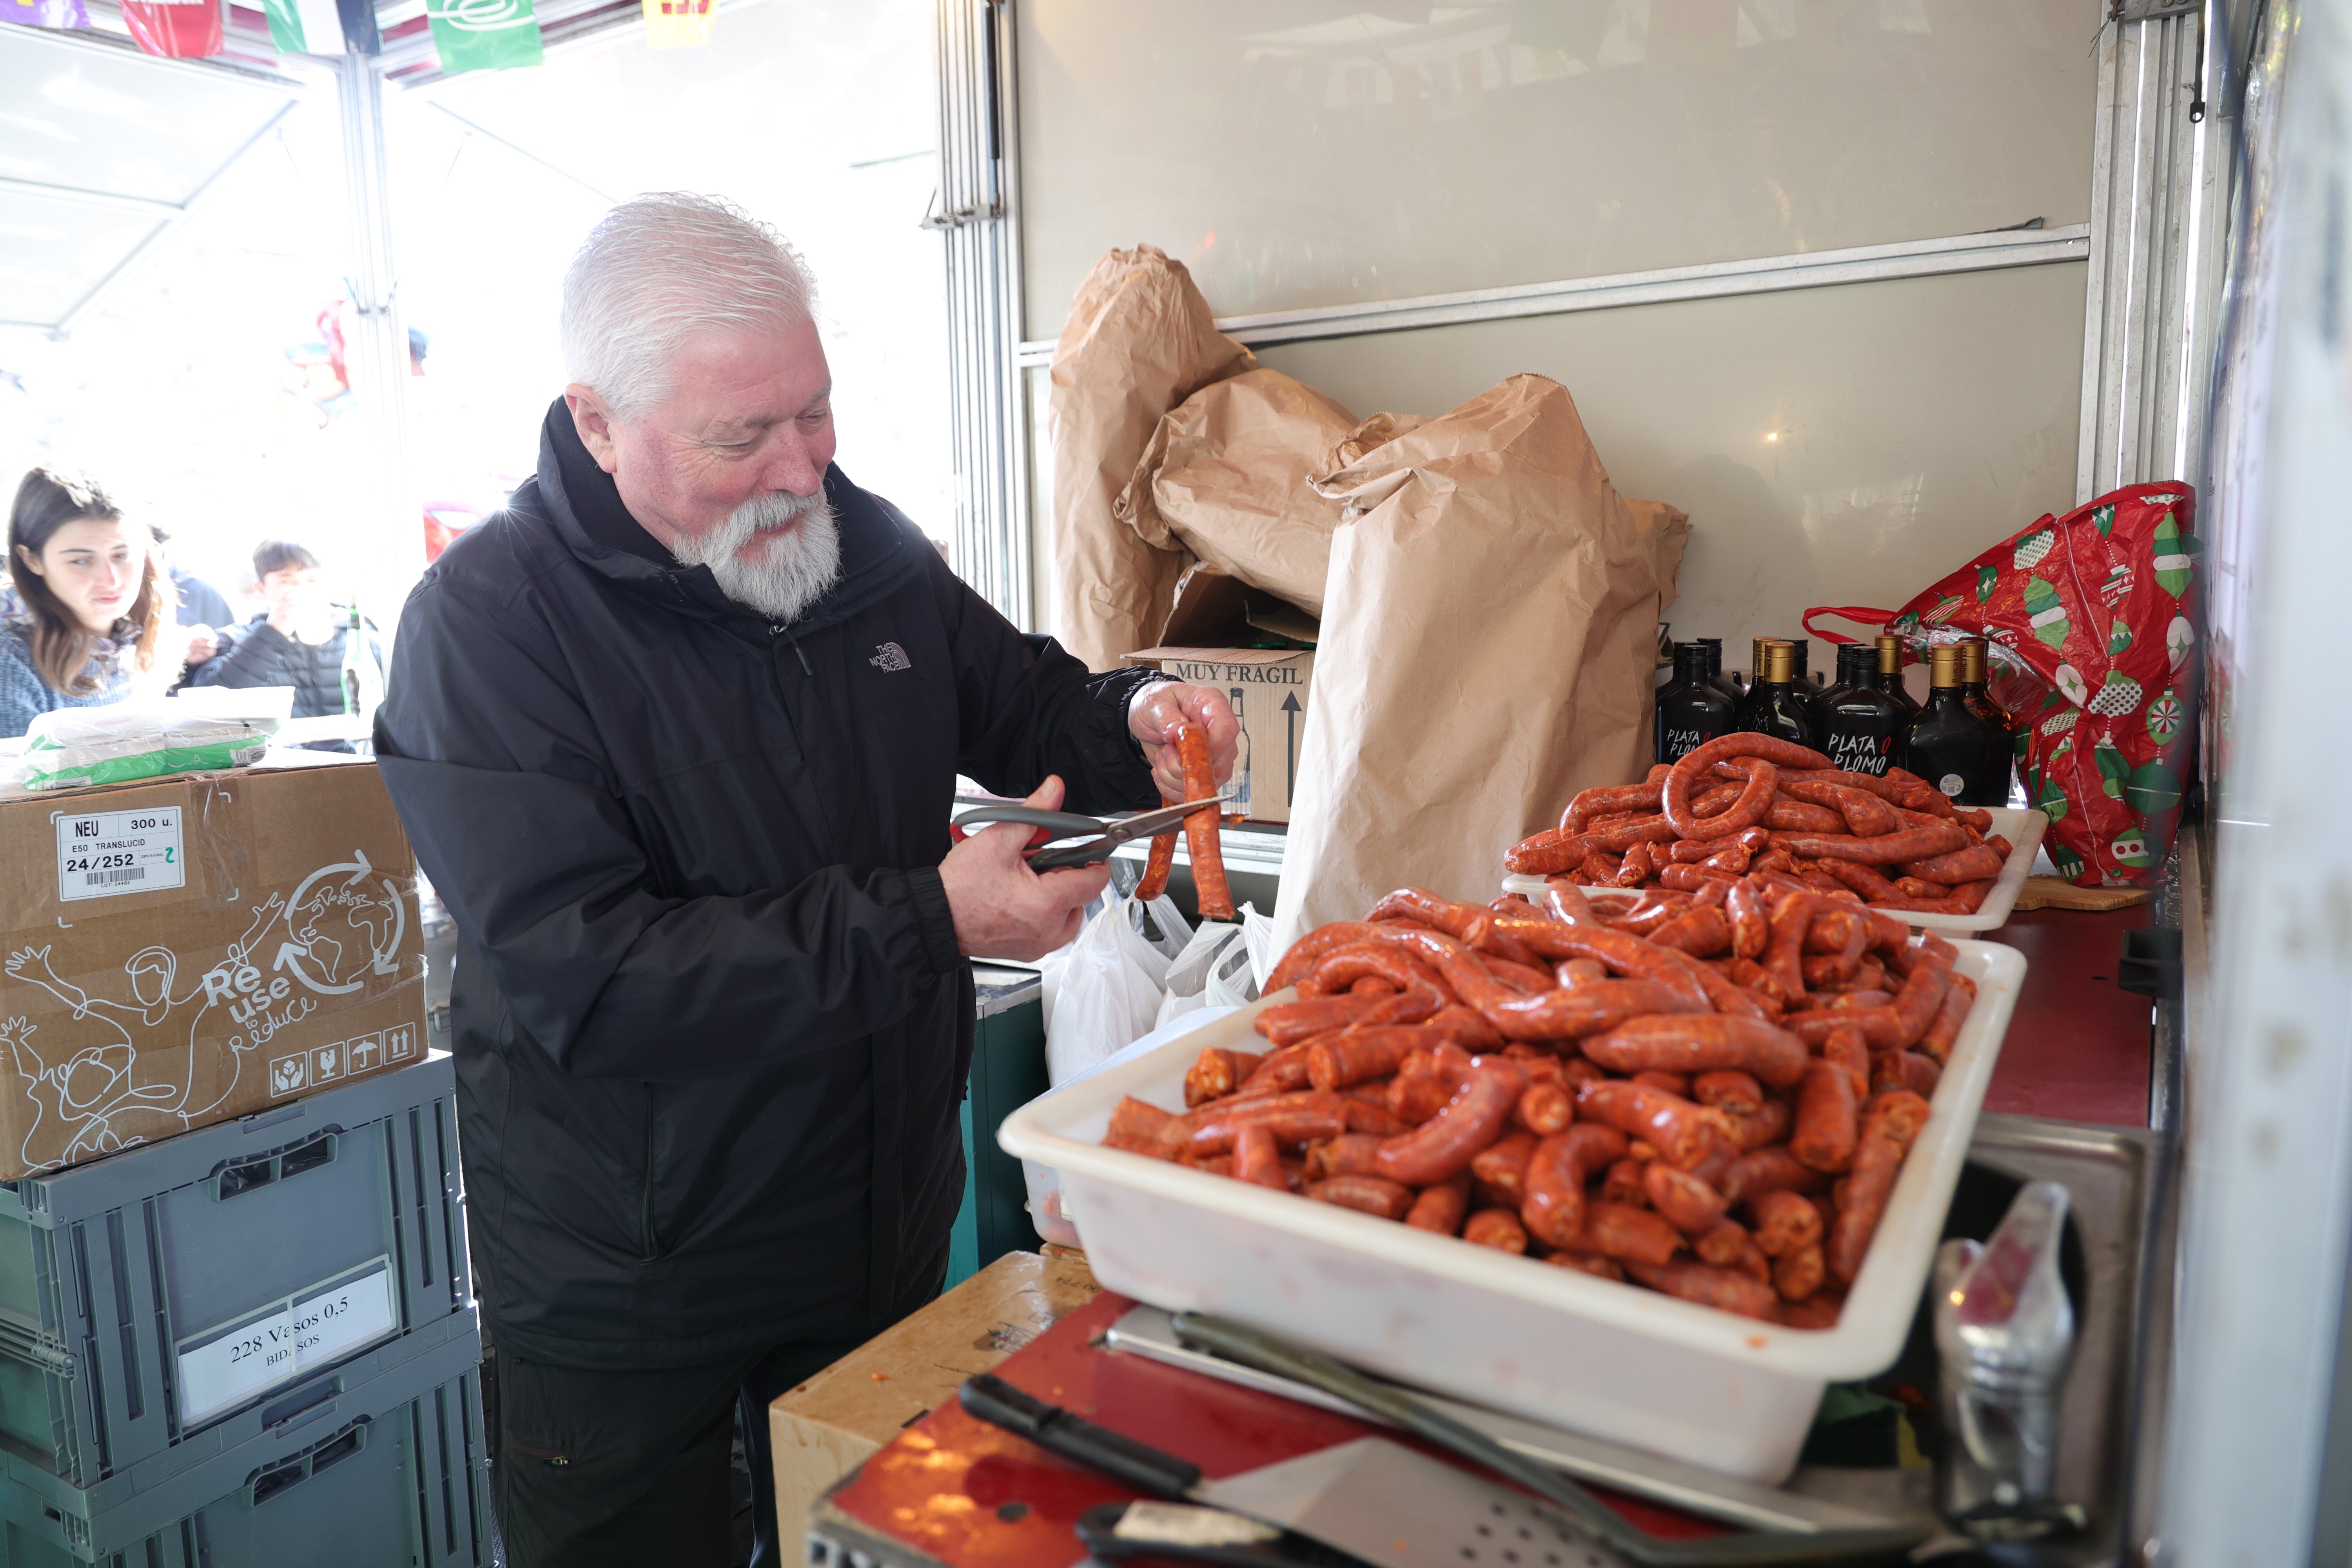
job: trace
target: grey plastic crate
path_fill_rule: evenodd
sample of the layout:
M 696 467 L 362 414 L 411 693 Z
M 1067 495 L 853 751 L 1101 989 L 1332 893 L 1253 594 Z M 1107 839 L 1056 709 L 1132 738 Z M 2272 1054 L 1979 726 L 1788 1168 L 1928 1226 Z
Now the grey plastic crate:
M 12 1474 L 29 1467 L 83 1488 L 184 1447 L 187 1463 L 250 1437 L 259 1409 L 341 1362 L 419 1331 L 474 1331 L 449 1058 L 436 1054 L 415 1065 L 44 1177 L 0 1184 L 0 1456 Z
M 6 1568 L 475 1568 L 489 1563 L 488 1458 L 481 1415 L 478 1340 L 469 1333 L 358 1380 L 354 1363 L 322 1380 L 332 1396 L 314 1399 L 243 1445 L 166 1473 L 156 1459 L 85 1492 L 46 1477 L 0 1481 L 0 1526 L 5 1526 Z

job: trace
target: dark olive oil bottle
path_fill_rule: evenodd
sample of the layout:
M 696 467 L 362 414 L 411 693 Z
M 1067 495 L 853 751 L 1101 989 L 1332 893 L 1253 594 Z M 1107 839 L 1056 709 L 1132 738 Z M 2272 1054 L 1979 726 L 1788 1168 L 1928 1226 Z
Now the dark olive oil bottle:
M 2008 804 L 2009 737 L 1969 708 L 1962 690 L 1963 654 L 1958 646 L 1939 645 L 1929 648 L 1930 697 L 1910 723 L 1905 738 L 1906 765 L 1961 805 L 2000 806 Z
M 1701 744 L 1734 729 L 1738 706 L 1708 677 L 1709 650 L 1698 643 L 1677 643 L 1675 647 L 1675 676 L 1673 681 L 1657 692 L 1654 728 L 1654 761 L 1669 764 Z

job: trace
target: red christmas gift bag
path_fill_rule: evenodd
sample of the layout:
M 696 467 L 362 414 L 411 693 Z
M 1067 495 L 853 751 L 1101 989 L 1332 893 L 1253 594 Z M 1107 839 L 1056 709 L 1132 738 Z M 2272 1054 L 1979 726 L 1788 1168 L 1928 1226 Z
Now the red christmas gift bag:
M 2197 688 L 2193 491 L 2182 482 L 2135 485 L 2104 495 L 2058 519 L 2046 515 L 1916 595 L 1884 623 L 1914 651 L 1975 635 L 1987 638 L 1991 689 L 2018 719 L 2017 763 L 2029 801 L 2051 817 L 2044 846 L 2060 872 L 2080 886 L 2143 886 L 2165 861 L 2178 825 Z

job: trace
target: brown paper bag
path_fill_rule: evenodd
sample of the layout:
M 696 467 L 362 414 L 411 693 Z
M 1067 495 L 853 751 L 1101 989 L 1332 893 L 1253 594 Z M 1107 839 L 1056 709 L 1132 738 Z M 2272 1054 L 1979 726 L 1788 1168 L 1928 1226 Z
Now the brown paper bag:
M 1517 375 L 1444 416 L 1412 426 L 1399 419 L 1370 435 L 1402 431 L 1381 445 L 1342 444 L 1354 459 L 1315 478 L 1316 488 L 1343 506 L 1334 536 L 1312 700 L 1307 706 L 1276 921 L 1276 950 L 1321 922 L 1357 919 L 1384 892 L 1411 884 L 1480 903 L 1498 895 L 1504 851 L 1537 828 L 1552 825 L 1578 789 L 1640 777 L 1647 762 L 1657 616 L 1670 599 L 1689 521 L 1673 507 L 1622 499 L 1610 483 L 1566 389 L 1541 376 Z
M 1052 363 L 1049 415 L 1055 451 L 1053 548 L 1056 637 L 1066 648 L 1097 672 L 1119 667 L 1123 652 L 1154 642 L 1188 557 L 1180 550 L 1154 548 L 1114 513 L 1114 503 L 1127 487 L 1160 418 L 1203 385 L 1255 368 L 1250 351 L 1215 331 L 1212 314 L 1184 267 L 1150 245 L 1108 253 L 1079 288 Z
M 1319 616 L 1338 504 L 1319 495 L 1308 482 L 1328 451 L 1357 425 L 1353 416 L 1326 395 L 1276 371 L 1261 367 L 1203 387 L 1161 419 L 1115 510 L 1147 543 L 1164 551 L 1184 550 L 1239 580 Z

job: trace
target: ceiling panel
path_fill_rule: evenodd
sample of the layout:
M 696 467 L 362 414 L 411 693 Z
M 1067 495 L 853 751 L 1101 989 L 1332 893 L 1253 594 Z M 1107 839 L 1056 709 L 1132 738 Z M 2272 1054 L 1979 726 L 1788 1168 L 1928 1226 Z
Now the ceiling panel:
M 0 191 L 0 321 L 44 327 L 58 321 L 166 219 L 164 215 L 95 206 L 76 201 Z
M 260 82 L 60 38 L 26 26 L 0 30 L 0 177 L 175 204 L 184 202 L 254 136 L 288 100 L 288 91 Z

